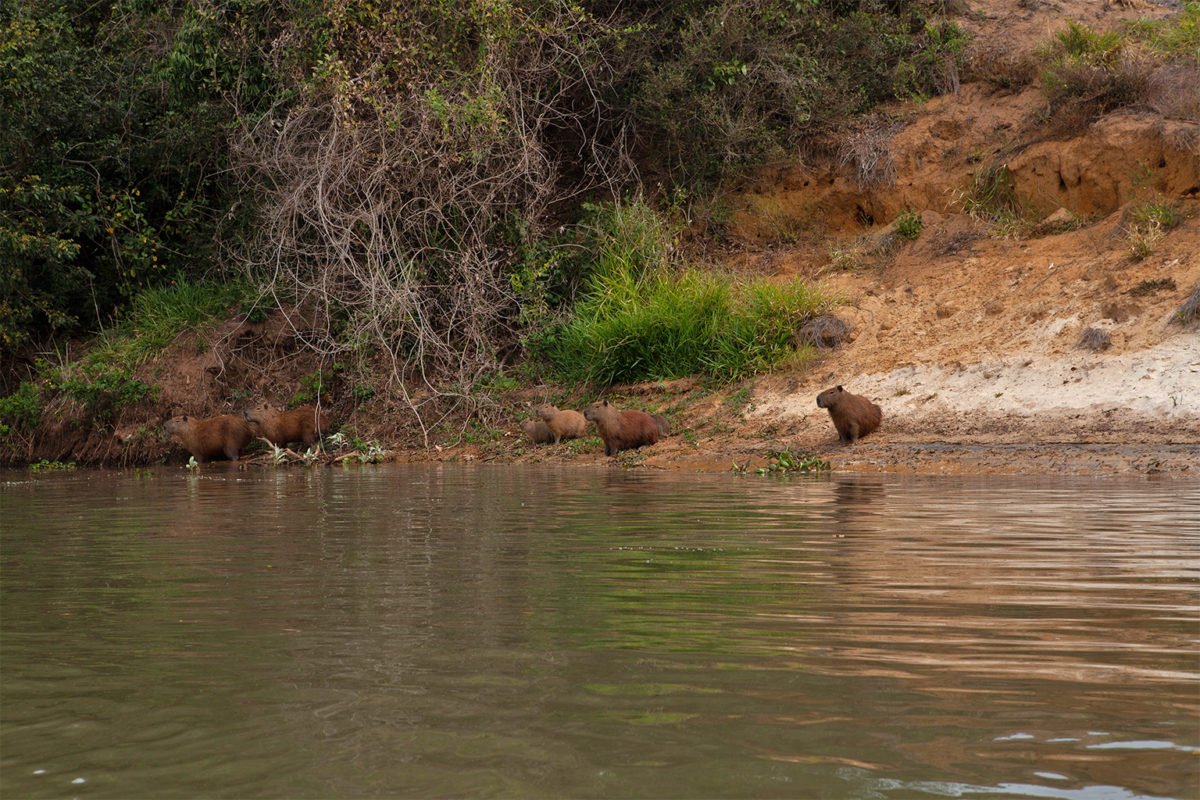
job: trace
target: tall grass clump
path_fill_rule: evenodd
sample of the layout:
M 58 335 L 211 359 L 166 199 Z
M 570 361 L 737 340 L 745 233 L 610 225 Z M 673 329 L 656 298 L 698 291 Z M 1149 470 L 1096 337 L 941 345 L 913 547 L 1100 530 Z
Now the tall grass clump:
M 1023 223 L 1024 213 L 1021 202 L 1016 190 L 1015 180 L 1007 165 L 992 164 L 982 167 L 973 174 L 970 184 L 965 189 L 957 191 L 955 202 L 972 218 L 989 226 L 994 236 L 1007 236 L 1015 234 Z
M 1128 24 L 1117 30 L 1101 33 L 1073 21 L 1040 51 L 1045 67 L 1042 74 L 1043 87 L 1051 108 L 1063 125 L 1086 123 L 1112 110 L 1136 105 L 1150 107 L 1166 115 L 1190 117 L 1200 112 L 1200 104 L 1192 87 L 1200 77 L 1200 3 L 1188 2 L 1176 17 L 1157 21 L 1144 20 Z
M 169 286 L 143 290 L 134 297 L 127 317 L 102 337 L 90 356 L 94 361 L 119 360 L 135 365 L 170 344 L 180 332 L 222 317 L 233 308 L 249 301 L 253 295 L 253 287 L 242 281 L 223 283 L 207 281 L 179 281 Z
M 595 246 L 596 262 L 570 318 L 547 333 L 538 347 L 560 379 L 600 385 L 702 375 L 727 382 L 771 368 L 796 355 L 793 336 L 804 322 L 828 304 L 820 294 L 797 280 L 781 283 L 758 280 L 741 281 L 719 273 L 671 267 L 663 239 L 643 238 L 654 226 L 645 225 L 649 208 L 642 205 L 636 212 L 611 208 L 605 220 L 603 242 Z M 658 225 L 659 236 L 668 234 L 666 225 Z
M 162 351 L 182 332 L 222 318 L 230 311 L 253 297 L 252 288 L 246 283 L 187 282 L 182 280 L 170 286 L 143 290 L 135 296 L 125 319 L 99 336 L 85 355 L 77 360 L 56 365 L 39 359 L 40 380 L 51 390 L 79 401 L 93 418 L 102 422 L 111 421 L 119 410 L 157 397 L 158 387 L 137 377 L 137 368 L 153 355 Z

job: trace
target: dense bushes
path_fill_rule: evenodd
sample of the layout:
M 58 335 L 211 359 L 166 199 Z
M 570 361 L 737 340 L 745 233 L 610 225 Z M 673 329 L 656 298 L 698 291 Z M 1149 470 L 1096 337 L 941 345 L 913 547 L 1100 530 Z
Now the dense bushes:
M 228 212 L 239 202 L 244 210 L 251 198 L 235 196 L 227 176 L 227 133 L 233 121 L 267 98 L 261 83 L 255 89 L 246 79 L 255 60 L 244 54 L 226 58 L 196 40 L 193 18 L 215 12 L 209 4 L 121 0 L 111 4 L 81 4 L 55 0 L 21 0 L 0 6 L 0 350 L 12 350 L 55 334 L 92 331 L 109 323 L 141 288 L 167 281 L 177 274 L 197 275 L 214 269 L 218 226 L 233 224 Z M 223 14 L 234 13 L 240 4 L 222 4 Z
M 633 108 L 650 145 L 675 177 L 692 181 L 716 178 L 739 168 L 794 154 L 805 140 L 824 135 L 880 102 L 901 98 L 921 98 L 957 87 L 957 64 L 966 43 L 965 35 L 951 22 L 931 23 L 923 3 L 824 3 L 771 0 L 720 0 L 691 6 L 677 18 L 659 19 L 652 29 L 661 46 L 651 53 L 632 84 Z
M 398 0 L 278 3 L 273 0 L 124 0 L 86 7 L 60 0 L 21 0 L 0 11 L 0 343 L 12 350 L 57 334 L 97 330 L 119 320 L 139 290 L 220 272 L 229 260 L 304 314 L 308 344 L 339 359 L 385 356 L 393 377 L 472 385 L 535 327 L 563 314 L 589 273 L 609 274 L 570 239 L 582 203 L 640 193 L 639 173 L 693 192 L 736 170 L 796 151 L 877 102 L 952 89 L 964 37 L 952 23 L 936 20 L 932 1 L 704 0 L 570 3 L 559 0 L 525 6 L 503 0 L 424 4 Z M 698 276 L 688 279 L 697 302 L 710 302 Z

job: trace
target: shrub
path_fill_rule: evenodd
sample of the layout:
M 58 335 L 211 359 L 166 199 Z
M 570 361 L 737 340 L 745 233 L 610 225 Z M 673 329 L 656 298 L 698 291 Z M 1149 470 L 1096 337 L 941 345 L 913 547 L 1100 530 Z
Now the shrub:
M 1140 260 L 1152 254 L 1159 241 L 1165 236 L 1166 232 L 1179 224 L 1181 218 L 1177 209 L 1171 203 L 1156 200 L 1147 202 L 1131 207 L 1125 214 L 1122 228 L 1129 244 L 1131 256 L 1136 260 Z
M 28 430 L 36 426 L 41 416 L 41 400 L 39 387 L 33 382 L 23 381 L 15 392 L 0 399 L 0 437 L 6 436 L 16 430 Z
M 896 223 L 896 231 L 902 237 L 909 240 L 916 240 L 920 235 L 923 228 L 923 220 L 920 212 L 914 211 L 906 208 L 899 216 Z
M 1134 22 L 1114 31 L 1098 33 L 1076 22 L 1071 23 L 1040 51 L 1044 63 L 1043 86 L 1052 110 L 1067 122 L 1078 120 L 1085 123 L 1111 110 L 1137 104 L 1157 106 L 1162 113 L 1195 114 L 1200 107 L 1192 88 L 1200 77 L 1200 3 L 1187 2 L 1179 15 L 1167 20 Z
M 762 280 L 741 282 L 723 275 L 693 270 L 672 271 L 665 261 L 664 238 L 646 237 L 644 210 L 607 217 L 615 227 L 605 229 L 604 243 L 596 251 L 596 264 L 571 318 L 547 333 L 536 345 L 561 378 L 603 385 L 702 374 L 728 381 L 769 369 L 795 353 L 792 337 L 799 326 L 825 303 L 824 298 L 798 281 L 771 283 Z M 669 231 L 662 226 L 655 228 L 661 237 Z
M 1016 191 L 1015 180 L 1006 165 L 990 165 L 977 170 L 973 175 L 969 186 L 957 195 L 956 201 L 968 215 L 981 222 L 988 224 L 996 235 L 1011 235 L 1025 224 L 1024 209 Z
M 1095 352 L 1106 350 L 1111 346 L 1111 336 L 1109 332 L 1103 329 L 1092 327 L 1087 327 L 1082 333 L 1078 345 L 1080 348 L 1089 350 Z
M 756 0 L 719 0 L 671 7 L 646 32 L 655 38 L 636 42 L 649 50 L 644 73 L 632 82 L 632 109 L 655 155 L 677 179 L 692 183 L 717 179 L 741 168 L 794 152 L 802 141 L 831 132 L 852 116 L 886 101 L 926 96 L 956 89 L 958 64 L 967 38 L 954 23 L 933 23 L 926 18 L 928 5 L 911 1 L 874 5 Z
M 990 41 L 986 42 L 975 42 L 968 50 L 964 57 L 964 71 L 968 79 L 984 81 L 999 89 L 1010 91 L 1019 91 L 1035 81 L 1038 76 L 1040 65 L 1038 58 L 1032 54 L 1012 47 L 1011 43 L 1006 41 Z
M 1173 316 L 1173 321 L 1184 326 L 1191 325 L 1200 319 L 1200 284 L 1198 284 L 1189 297 L 1181 306 Z
M 15 349 L 53 334 L 83 332 L 109 323 L 141 288 L 162 283 L 172 273 L 196 274 L 209 268 L 219 227 L 237 218 L 225 213 L 235 203 L 230 182 L 220 174 L 227 161 L 226 125 L 233 112 L 215 97 L 248 101 L 240 66 L 255 59 L 210 59 L 185 81 L 167 69 L 181 18 L 195 13 L 191 4 L 123 3 L 75 8 L 63 3 L 5 3 L 0 15 L 0 103 L 5 112 L 0 141 L 0 347 Z M 219 74 L 230 83 L 212 88 L 202 76 Z M 243 0 L 228 11 L 231 17 L 255 0 Z

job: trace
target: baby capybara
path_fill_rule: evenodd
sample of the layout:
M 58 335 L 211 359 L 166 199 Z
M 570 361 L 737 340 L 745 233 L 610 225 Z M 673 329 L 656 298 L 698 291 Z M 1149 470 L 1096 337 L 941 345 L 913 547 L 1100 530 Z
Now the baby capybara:
M 173 417 L 162 425 L 166 433 L 178 439 L 198 462 L 224 458 L 237 462 L 241 451 L 252 438 L 250 428 L 242 417 L 234 415 L 222 415 L 205 419 L 200 419 L 185 415 Z
M 522 422 L 522 428 L 526 435 L 533 444 L 546 444 L 554 441 L 554 436 L 548 425 L 540 419 L 529 419 Z
M 599 434 L 605 445 L 605 454 L 609 456 L 615 455 L 622 450 L 638 448 L 656 443 L 659 438 L 659 425 L 652 416 L 643 412 L 634 410 L 619 411 L 606 400 L 590 404 L 582 413 L 587 420 L 595 423 Z
M 864 397 L 847 392 L 839 385 L 819 393 L 817 400 L 818 407 L 827 409 L 842 441 L 846 443 L 853 443 L 858 439 L 876 430 L 880 425 L 882 417 L 881 408 Z
M 264 401 L 256 406 L 245 409 L 242 414 L 254 434 L 266 438 L 276 446 L 283 447 L 291 443 L 299 442 L 306 446 L 314 444 L 330 427 L 330 421 L 327 413 L 316 405 L 310 404 L 286 411 L 277 410 Z
M 570 410 L 559 410 L 556 406 L 549 404 L 544 404 L 536 407 L 536 412 L 541 419 L 548 427 L 551 432 L 555 445 L 563 439 L 569 439 L 582 437 L 586 435 L 587 421 L 581 412 Z

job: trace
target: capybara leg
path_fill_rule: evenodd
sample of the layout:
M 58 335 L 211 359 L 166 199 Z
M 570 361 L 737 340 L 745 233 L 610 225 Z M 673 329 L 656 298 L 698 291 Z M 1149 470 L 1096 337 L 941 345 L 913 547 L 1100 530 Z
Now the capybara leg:
M 860 429 L 858 423 L 853 421 L 849 423 L 847 433 L 847 443 L 852 444 L 859 438 L 859 433 Z
M 237 462 L 239 458 L 239 449 L 235 447 L 226 447 L 224 451 L 226 458 L 233 462 Z

